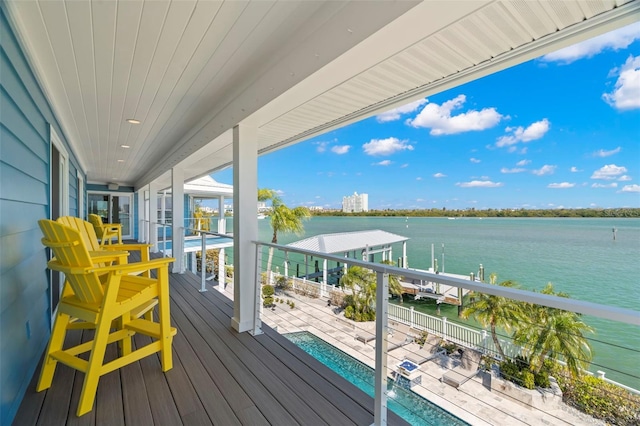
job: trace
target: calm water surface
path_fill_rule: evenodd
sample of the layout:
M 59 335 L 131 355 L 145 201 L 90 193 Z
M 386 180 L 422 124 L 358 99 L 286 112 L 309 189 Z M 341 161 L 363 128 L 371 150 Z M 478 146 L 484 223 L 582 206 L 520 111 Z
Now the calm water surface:
M 555 289 L 569 294 L 572 298 L 604 304 L 640 310 L 640 219 L 607 219 L 475 218 L 450 220 L 446 218 L 364 217 L 314 217 L 305 223 L 305 235 L 301 237 L 289 234 L 279 235 L 279 244 L 285 244 L 307 237 L 325 233 L 380 229 L 411 238 L 407 243 L 409 267 L 427 270 L 431 264 L 431 245 L 435 244 L 435 255 L 442 271 L 442 244 L 444 244 L 444 272 L 462 274 L 477 273 L 480 264 L 484 265 L 486 278 L 493 272 L 497 273 L 499 281 L 514 280 L 523 288 L 540 290 L 550 281 Z M 586 316 L 585 321 L 597 330 L 591 340 L 595 355 L 591 371 L 602 370 L 610 378 L 640 389 L 640 333 L 638 327 L 608 321 Z M 260 241 L 271 241 L 271 231 L 268 219 L 259 221 Z M 401 256 L 401 244 L 394 248 L 394 258 Z M 614 242 L 612 228 L 618 229 Z

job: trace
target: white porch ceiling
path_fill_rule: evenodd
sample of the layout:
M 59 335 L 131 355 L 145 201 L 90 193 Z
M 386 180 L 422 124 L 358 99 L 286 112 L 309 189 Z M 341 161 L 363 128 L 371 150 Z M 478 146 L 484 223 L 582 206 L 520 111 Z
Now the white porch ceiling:
M 640 2 L 621 0 L 571 0 L 367 1 L 130 1 L 16 0 L 6 2 L 8 13 L 65 134 L 91 182 L 112 182 L 140 187 L 154 180 L 163 188 L 169 185 L 167 171 L 176 166 L 184 168 L 187 180 L 230 166 L 232 159 L 230 128 L 246 119 L 257 126 L 259 151 L 265 153 L 428 95 L 433 94 L 639 20 Z M 143 121 L 139 126 L 125 122 L 128 117 Z

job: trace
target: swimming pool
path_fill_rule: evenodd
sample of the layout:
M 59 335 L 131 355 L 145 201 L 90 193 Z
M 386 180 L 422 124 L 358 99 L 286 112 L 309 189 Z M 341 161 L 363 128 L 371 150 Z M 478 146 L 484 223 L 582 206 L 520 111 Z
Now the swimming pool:
M 287 333 L 284 336 L 346 379 L 371 396 L 374 397 L 374 382 L 375 374 L 374 370 L 361 362 L 324 341 L 316 336 L 308 332 Z M 450 413 L 444 410 L 412 391 L 396 386 L 393 389 L 395 396 L 387 400 L 388 407 L 412 425 L 462 426 L 468 424 Z M 393 386 L 393 381 L 389 380 L 389 387 Z

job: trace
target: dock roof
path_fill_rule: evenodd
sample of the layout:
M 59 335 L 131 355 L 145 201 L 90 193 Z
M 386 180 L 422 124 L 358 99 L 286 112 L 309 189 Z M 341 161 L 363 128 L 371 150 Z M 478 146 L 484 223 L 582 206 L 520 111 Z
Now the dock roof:
M 364 231 L 344 232 L 318 235 L 288 244 L 288 246 L 315 251 L 328 254 L 345 252 L 386 245 L 407 241 L 409 238 L 395 234 L 380 230 L 368 230 Z

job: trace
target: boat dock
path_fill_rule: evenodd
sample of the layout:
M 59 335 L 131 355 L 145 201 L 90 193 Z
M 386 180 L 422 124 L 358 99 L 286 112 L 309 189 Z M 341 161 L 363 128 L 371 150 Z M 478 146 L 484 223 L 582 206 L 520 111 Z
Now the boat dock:
M 418 281 L 414 280 L 411 282 L 400 280 L 403 289 L 403 293 L 413 295 L 415 300 L 419 300 L 425 298 L 434 299 L 439 302 L 458 306 L 462 306 L 462 299 L 469 293 L 469 289 L 464 289 L 452 286 L 425 281 Z M 465 279 L 470 279 L 465 275 L 445 273 L 439 273 L 444 276 Z M 427 272 L 432 272 L 428 271 L 415 269 L 416 271 Z

